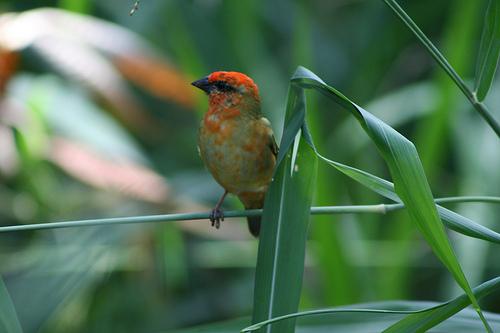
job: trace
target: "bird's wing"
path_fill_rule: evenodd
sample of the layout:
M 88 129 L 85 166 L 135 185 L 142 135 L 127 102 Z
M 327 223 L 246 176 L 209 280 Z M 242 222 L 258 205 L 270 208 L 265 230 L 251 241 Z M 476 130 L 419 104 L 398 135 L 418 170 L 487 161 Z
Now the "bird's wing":
M 268 119 L 264 117 L 261 117 L 260 120 L 268 129 L 269 137 L 269 141 L 268 145 L 273 155 L 277 157 L 279 149 L 274 136 L 271 125 Z
M 269 146 L 274 156 L 277 157 L 279 150 L 279 148 L 277 144 L 275 139 L 274 134 L 271 134 Z

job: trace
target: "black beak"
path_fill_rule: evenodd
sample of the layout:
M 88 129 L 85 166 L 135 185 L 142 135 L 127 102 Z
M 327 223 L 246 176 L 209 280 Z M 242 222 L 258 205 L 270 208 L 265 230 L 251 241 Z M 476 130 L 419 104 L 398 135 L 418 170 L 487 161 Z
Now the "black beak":
M 201 79 L 193 82 L 191 84 L 196 87 L 204 91 L 208 94 L 209 94 L 212 88 L 212 86 L 209 82 L 208 77 L 205 77 Z

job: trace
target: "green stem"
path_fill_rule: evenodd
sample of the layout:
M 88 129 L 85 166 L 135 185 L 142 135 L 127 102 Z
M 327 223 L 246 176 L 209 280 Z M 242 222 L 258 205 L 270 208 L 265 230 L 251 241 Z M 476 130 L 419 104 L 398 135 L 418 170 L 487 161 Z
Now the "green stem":
M 0 232 L 20 231 L 74 227 L 139 223 L 164 222 L 191 220 L 204 220 L 209 219 L 210 212 L 200 212 L 198 213 L 184 213 L 127 217 L 81 220 L 45 223 L 21 225 L 15 225 L 0 227 Z M 311 215 L 332 214 L 374 213 L 381 214 L 405 208 L 403 204 L 378 204 L 374 205 L 331 206 L 311 207 Z M 478 196 L 466 196 L 462 197 L 455 197 L 439 198 L 435 199 L 435 203 L 468 202 L 479 202 L 500 203 L 500 197 Z M 258 216 L 262 214 L 263 209 L 254 209 L 250 210 L 233 210 L 224 212 L 224 217 L 239 217 Z
M 94 226 L 101 225 L 124 224 L 139 223 L 166 222 L 190 220 L 204 220 L 209 219 L 210 212 L 201 212 L 197 213 L 186 213 L 125 217 L 82 220 L 57 222 L 8 226 L 0 227 L 0 232 L 28 230 L 50 229 L 71 227 Z M 311 207 L 311 214 L 331 214 L 354 213 L 385 213 L 385 205 L 379 205 L 351 206 L 337 206 Z M 254 209 L 250 210 L 238 210 L 224 211 L 224 217 L 240 217 L 257 216 L 262 214 L 262 209 Z
M 463 93 L 467 98 L 476 110 L 496 133 L 499 138 L 500 136 L 500 125 L 488 110 L 485 104 L 484 104 L 478 100 L 476 94 L 472 92 L 463 80 L 437 48 L 435 46 L 420 29 L 416 24 L 399 5 L 395 0 L 383 0 L 396 14 L 416 36 L 418 40 L 422 43 L 430 54 L 443 69 Z
M 436 198 L 434 201 L 437 203 L 456 203 L 475 202 L 496 203 L 500 203 L 500 197 L 484 196 L 461 196 L 459 197 L 450 197 Z
M 500 203 L 500 197 L 480 196 L 463 196 L 461 197 L 449 197 L 437 198 L 433 201 L 437 204 L 444 203 L 460 203 L 473 202 L 496 203 Z M 389 212 L 396 210 L 404 209 L 404 204 L 386 204 L 385 207 L 386 211 Z

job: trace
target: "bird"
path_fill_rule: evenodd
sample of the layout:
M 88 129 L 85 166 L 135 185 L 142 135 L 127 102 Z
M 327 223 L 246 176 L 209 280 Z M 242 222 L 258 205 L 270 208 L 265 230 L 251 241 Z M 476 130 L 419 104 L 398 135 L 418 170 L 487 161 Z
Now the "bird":
M 224 216 L 221 206 L 228 193 L 236 195 L 243 204 L 246 209 L 258 209 L 263 208 L 265 196 L 272 179 L 278 153 L 278 149 L 270 122 L 262 115 L 259 88 L 252 79 L 243 73 L 231 71 L 217 71 L 191 83 L 208 95 L 208 110 L 205 114 L 200 124 L 198 136 L 198 151 L 205 165 L 219 185 L 223 186 L 224 192 L 210 215 L 211 225 L 218 229 Z M 251 234 L 258 238 L 261 225 L 261 217 L 257 216 L 247 217 L 248 227 Z

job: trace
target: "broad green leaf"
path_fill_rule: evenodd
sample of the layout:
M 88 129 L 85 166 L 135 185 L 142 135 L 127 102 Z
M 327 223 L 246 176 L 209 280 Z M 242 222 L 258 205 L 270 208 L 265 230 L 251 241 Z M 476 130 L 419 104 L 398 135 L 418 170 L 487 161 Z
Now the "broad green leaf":
M 441 206 L 437 205 L 439 214 L 441 218 L 444 222 L 447 227 L 455 231 L 463 234 L 468 236 L 500 244 L 500 234 L 461 215 L 452 211 Z
M 277 165 L 279 165 L 293 144 L 297 134 L 303 125 L 305 118 L 305 100 L 304 93 L 294 87 L 290 87 L 290 90 L 287 102 L 287 111 L 285 115 L 285 124 L 279 150 L 277 161 Z
M 9 294 L 1 278 L 0 279 L 0 332 L 11 333 L 21 333 L 22 331 L 21 325 L 20 325 L 16 311 L 12 302 Z
M 486 97 L 489 90 L 494 79 L 496 70 L 500 56 L 500 0 L 490 0 L 488 6 L 486 13 L 485 18 L 478 57 L 475 81 L 475 92 L 479 101 L 483 101 Z
M 355 316 L 371 313 L 381 315 L 385 314 L 396 315 L 405 315 L 402 319 L 393 324 L 383 332 L 390 333 L 425 332 L 439 324 L 445 320 L 456 314 L 470 304 L 470 300 L 468 295 L 464 294 L 447 302 L 429 307 L 424 308 L 421 306 L 416 309 L 411 309 L 419 302 L 400 302 L 388 303 L 382 302 L 338 308 L 320 309 L 293 313 L 275 318 L 259 323 L 250 326 L 241 330 L 241 332 L 251 332 L 273 323 L 287 321 L 301 317 L 311 317 L 329 314 L 337 316 L 341 314 L 351 313 Z M 486 296 L 491 293 L 500 289 L 500 277 L 497 277 L 476 287 L 473 291 L 478 299 Z M 334 321 L 330 328 L 334 329 L 336 325 Z M 375 319 L 373 324 L 378 324 Z
M 486 327 L 488 327 L 487 323 L 482 314 L 478 304 L 450 244 L 442 224 L 428 183 L 416 149 L 412 143 L 399 133 L 383 122 L 351 101 L 335 89 L 329 86 L 313 73 L 303 67 L 299 67 L 292 78 L 292 83 L 300 87 L 314 89 L 330 98 L 348 110 L 357 120 L 375 144 L 388 166 L 394 182 L 395 191 L 404 203 L 411 218 L 421 232 L 436 255 L 453 275 L 457 282 L 470 298 L 473 305 Z
M 500 234 L 469 219 L 463 216 L 441 206 L 437 205 L 439 215 L 446 226 L 455 231 L 463 234 L 472 237 L 500 244 Z M 402 201 L 394 191 L 394 185 L 390 182 L 366 172 L 323 157 L 318 153 L 319 157 L 326 162 L 331 165 L 344 174 L 377 193 L 400 204 Z
M 256 271 L 253 316 L 252 322 L 257 322 L 281 315 L 297 311 L 301 292 L 309 214 L 316 172 L 317 159 L 313 150 L 298 133 L 303 122 L 305 110 L 304 103 L 304 92 L 292 87 L 290 92 L 286 115 L 284 132 L 280 147 L 279 162 L 274 177 L 267 194 L 262 219 L 262 228 L 260 238 Z M 294 332 L 295 326 L 293 320 L 268 327 L 266 332 Z

